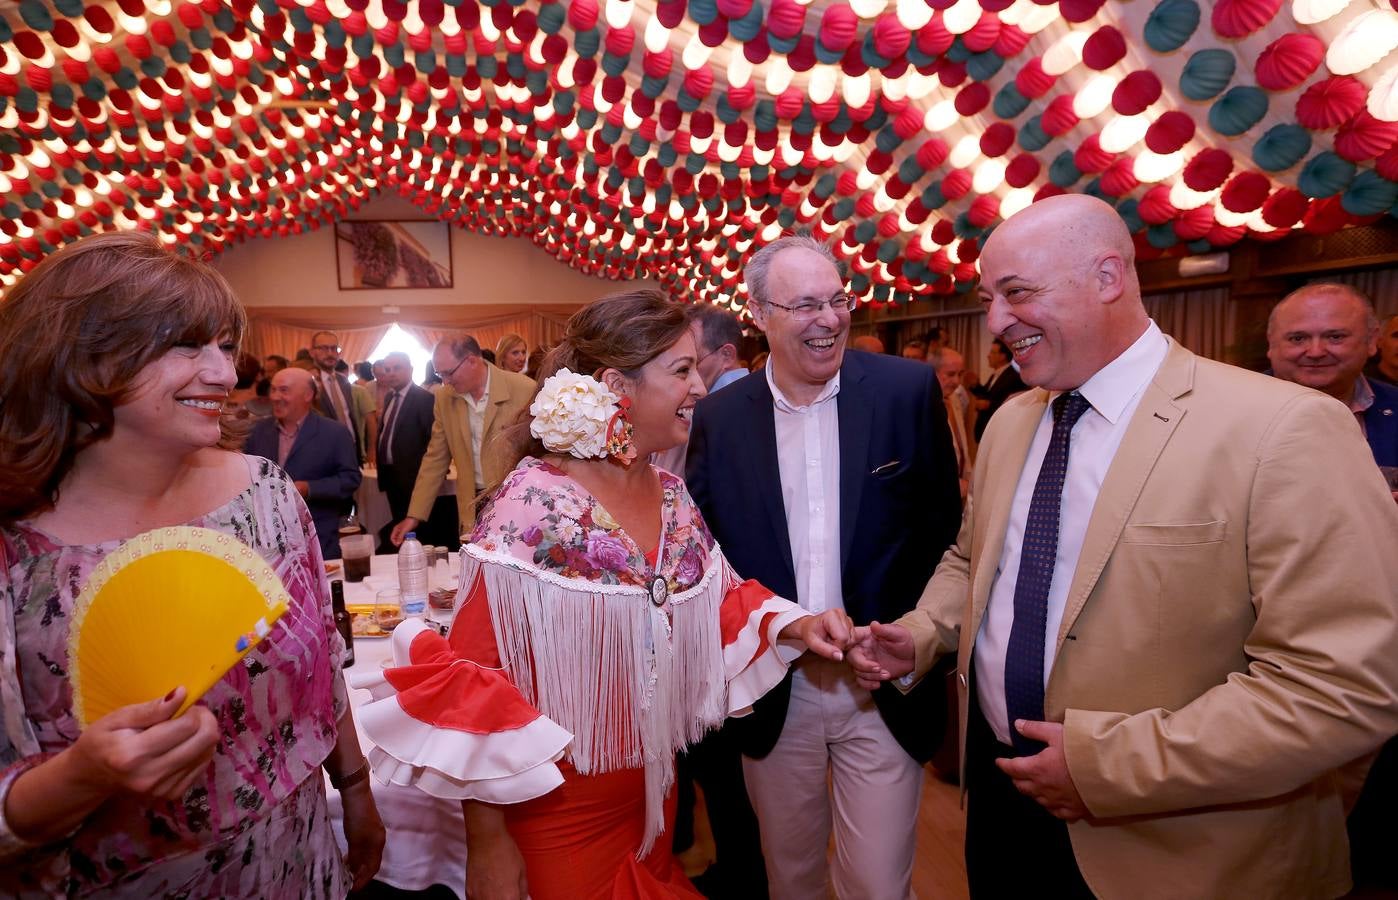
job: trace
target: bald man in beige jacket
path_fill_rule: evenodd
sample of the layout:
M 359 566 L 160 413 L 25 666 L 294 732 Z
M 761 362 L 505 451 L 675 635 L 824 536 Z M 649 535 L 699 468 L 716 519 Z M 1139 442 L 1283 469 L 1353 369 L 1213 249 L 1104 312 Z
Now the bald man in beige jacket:
M 1160 333 L 1142 308 L 1130 237 L 1114 210 L 1094 198 L 1071 194 L 1037 202 L 996 229 L 983 249 L 981 290 L 990 328 L 1010 345 L 1031 390 L 1006 404 L 988 429 L 976 465 L 977 501 L 914 610 L 895 623 L 864 629 L 850 655 L 862 679 L 916 681 L 940 654 L 957 650 L 968 818 L 967 855 L 972 896 L 1147 898 L 1330 898 L 1350 889 L 1342 775 L 1398 729 L 1398 513 L 1348 409 L 1323 394 L 1195 356 Z M 1055 428 L 1050 402 L 1071 391 L 1088 402 L 1059 465 L 1043 465 Z M 1036 633 L 1043 687 L 1038 722 L 1008 712 L 1024 703 L 1024 636 Z M 1046 565 L 1051 588 L 1036 606 L 1020 565 L 1025 559 L 1034 585 L 1033 564 Z M 1044 507 L 1058 507 L 1055 544 L 1043 552 Z M 1060 485 L 1061 503 L 1033 497 Z

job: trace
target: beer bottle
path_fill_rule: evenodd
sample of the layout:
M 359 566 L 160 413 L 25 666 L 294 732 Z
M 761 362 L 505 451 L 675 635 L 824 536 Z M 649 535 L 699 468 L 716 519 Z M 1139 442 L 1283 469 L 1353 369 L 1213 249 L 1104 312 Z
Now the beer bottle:
M 330 581 L 333 616 L 337 628 L 345 644 L 346 650 L 343 667 L 347 668 L 353 665 L 355 660 L 353 642 L 352 619 L 345 606 L 343 583 L 340 579 Z

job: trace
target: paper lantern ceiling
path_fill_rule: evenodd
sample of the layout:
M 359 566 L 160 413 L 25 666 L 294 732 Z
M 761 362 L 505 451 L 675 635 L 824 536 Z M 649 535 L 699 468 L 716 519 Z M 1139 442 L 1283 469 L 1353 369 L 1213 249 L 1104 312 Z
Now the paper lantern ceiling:
M 1145 257 L 1222 248 L 1243 238 L 1274 239 L 1300 229 L 1320 233 L 1398 213 L 1398 10 L 1376 0 L 1140 0 L 1110 4 L 1094 0 L 393 0 L 0 0 L 0 289 L 60 245 L 96 230 L 141 226 L 201 253 L 246 237 L 295 234 L 347 215 L 380 188 L 402 193 L 427 213 L 483 233 L 526 237 L 575 268 L 609 278 L 653 277 L 684 299 L 742 302 L 741 259 L 788 229 L 809 228 L 849 259 L 855 292 L 880 302 L 953 292 L 974 283 L 979 246 L 994 225 L 1039 197 L 1070 190 L 1092 193 L 1117 206 Z

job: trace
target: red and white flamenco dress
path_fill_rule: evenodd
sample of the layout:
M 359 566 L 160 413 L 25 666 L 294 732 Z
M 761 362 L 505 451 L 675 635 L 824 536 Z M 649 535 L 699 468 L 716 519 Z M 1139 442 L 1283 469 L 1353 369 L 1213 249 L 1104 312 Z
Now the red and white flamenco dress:
M 376 776 L 388 783 L 414 785 L 435 796 L 503 804 L 508 830 L 523 855 L 532 900 L 697 898 L 663 839 L 674 818 L 674 754 L 731 715 L 746 715 L 755 700 L 778 683 L 803 646 L 777 640 L 780 629 L 807 613 L 755 583 L 738 579 L 715 543 L 681 481 L 663 471 L 662 542 L 650 555 L 642 552 L 586 490 L 548 463 L 528 458 L 505 481 L 464 548 L 456 617 L 446 639 L 418 621 L 405 622 L 393 635 L 396 668 L 350 676 L 352 684 L 372 690 L 375 699 L 357 713 L 374 746 L 368 754 Z

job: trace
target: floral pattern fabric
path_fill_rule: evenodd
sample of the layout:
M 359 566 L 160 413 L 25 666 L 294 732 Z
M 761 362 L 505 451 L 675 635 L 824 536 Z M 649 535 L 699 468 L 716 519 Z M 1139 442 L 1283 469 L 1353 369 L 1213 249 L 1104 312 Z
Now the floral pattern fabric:
M 657 469 L 662 484 L 661 533 L 658 548 L 650 548 L 654 563 L 595 498 L 562 471 L 542 460 L 527 457 L 506 479 L 476 525 L 470 541 L 488 552 L 505 552 L 561 577 L 579 578 L 607 585 L 648 586 L 653 573 L 665 576 L 671 595 L 697 585 L 705 570 L 715 541 L 679 478 Z
M 51 896 L 102 893 L 135 897 L 344 897 L 348 883 L 329 822 L 320 767 L 337 739 L 337 722 L 348 706 L 340 667 L 346 650 L 335 628 L 328 600 L 328 586 L 309 511 L 284 472 L 270 461 L 248 457 L 253 483 L 230 502 L 187 524 L 228 533 L 260 552 L 280 577 L 293 602 L 270 634 L 199 701 L 217 718 L 223 738 L 205 775 L 177 802 L 115 796 L 66 841 L 33 850 L 23 859 L 0 864 L 0 896 Z M 74 743 L 80 731 L 73 713 L 67 644 L 72 607 L 94 567 L 123 542 L 66 546 L 35 528 L 22 524 L 0 531 L 7 567 L 0 581 L 0 602 L 8 603 L 13 629 L 0 634 L 0 706 L 9 733 L 22 712 L 12 708 L 18 696 L 29 737 L 40 753 L 54 753 Z M 23 735 L 10 734 L 0 748 L 0 784 L 41 758 L 21 753 Z

